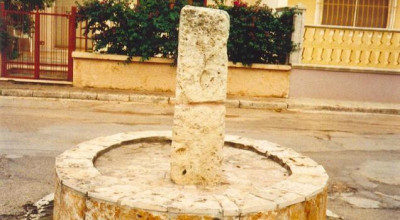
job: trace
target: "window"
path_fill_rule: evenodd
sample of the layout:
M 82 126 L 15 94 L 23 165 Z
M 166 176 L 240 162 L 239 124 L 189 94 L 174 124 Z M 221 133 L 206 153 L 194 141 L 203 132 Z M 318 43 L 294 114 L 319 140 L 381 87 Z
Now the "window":
M 365 27 L 386 28 L 388 22 L 389 0 L 324 0 L 323 6 L 322 23 L 324 25 L 350 26 L 361 27 Z

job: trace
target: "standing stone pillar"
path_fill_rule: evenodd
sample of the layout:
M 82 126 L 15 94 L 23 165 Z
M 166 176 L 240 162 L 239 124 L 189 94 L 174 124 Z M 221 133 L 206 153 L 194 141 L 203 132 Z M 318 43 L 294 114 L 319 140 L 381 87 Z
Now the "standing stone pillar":
M 229 34 L 229 16 L 225 11 L 214 9 L 189 6 L 185 6 L 181 11 L 179 31 L 178 61 L 177 74 L 176 100 L 172 140 L 171 161 L 171 178 L 176 184 L 187 185 L 215 185 L 221 181 L 222 173 L 221 167 L 222 157 L 221 153 L 224 144 L 225 124 L 225 107 L 227 84 L 228 61 L 227 52 L 227 42 Z

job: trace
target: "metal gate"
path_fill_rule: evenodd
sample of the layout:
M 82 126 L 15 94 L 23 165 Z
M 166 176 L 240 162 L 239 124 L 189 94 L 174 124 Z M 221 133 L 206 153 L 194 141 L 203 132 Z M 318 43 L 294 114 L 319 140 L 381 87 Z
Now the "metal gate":
M 5 10 L 4 3 L 0 3 L 0 15 L 4 23 L 5 31 L 12 37 L 8 44 L 1 54 L 1 77 L 11 78 L 53 80 L 72 81 L 73 77 L 72 53 L 75 49 L 76 45 L 76 7 L 72 7 L 70 11 L 53 9 L 48 11 L 41 11 L 37 10 L 31 11 L 23 11 Z

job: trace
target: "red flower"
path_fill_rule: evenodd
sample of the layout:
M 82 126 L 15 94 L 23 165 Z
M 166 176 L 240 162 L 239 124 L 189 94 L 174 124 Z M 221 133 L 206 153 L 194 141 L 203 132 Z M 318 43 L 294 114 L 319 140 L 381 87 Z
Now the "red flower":
M 247 7 L 247 3 L 245 3 L 240 0 L 236 0 L 232 3 L 234 3 L 234 7 Z

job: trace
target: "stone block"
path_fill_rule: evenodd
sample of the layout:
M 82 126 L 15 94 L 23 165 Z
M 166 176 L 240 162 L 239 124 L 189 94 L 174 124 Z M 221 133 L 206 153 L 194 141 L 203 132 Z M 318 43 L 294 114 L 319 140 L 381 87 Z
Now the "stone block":
M 225 104 L 227 108 L 239 108 L 240 102 L 241 101 L 237 100 L 232 99 L 230 100 L 226 100 Z
M 296 182 L 289 179 L 289 180 L 282 181 L 274 185 L 273 188 L 278 189 L 280 189 L 287 192 L 292 192 L 304 196 L 304 198 L 316 195 L 322 192 L 324 188 L 322 187 L 324 186 L 316 186 L 311 184 L 305 183 Z
M 289 107 L 288 106 L 286 102 L 278 101 L 267 101 L 249 100 L 240 100 L 240 108 L 253 109 L 260 109 L 273 110 L 278 111 L 285 110 Z
M 73 99 L 92 100 L 96 100 L 97 98 L 97 93 L 95 92 L 85 92 L 81 91 L 83 92 L 70 92 L 70 98 Z
M 99 185 L 95 186 L 92 190 L 88 191 L 88 195 L 90 198 L 94 198 L 98 200 L 106 201 L 112 203 L 116 203 L 120 202 L 120 199 L 132 195 L 134 195 L 141 190 L 140 187 L 131 185 L 121 184 L 115 183 L 117 184 L 109 185 L 107 184 L 99 186 Z
M 259 210 L 265 211 L 269 211 L 274 210 L 277 208 L 277 204 L 274 202 L 252 194 L 238 190 L 234 189 L 230 189 L 225 192 L 225 195 L 233 201 L 238 207 L 241 213 L 240 215 L 246 215 L 250 213 L 253 213 L 261 211 Z
M 230 217 L 234 218 L 235 217 L 240 216 L 240 211 L 237 205 L 230 199 L 225 195 L 223 195 L 217 194 L 219 195 L 214 195 L 214 197 L 220 204 L 223 210 L 223 217 L 225 218 Z
M 288 220 L 286 219 L 291 219 L 290 217 L 289 208 L 284 208 L 286 209 L 273 210 L 275 211 L 262 212 L 250 213 L 246 215 L 240 217 L 241 220 L 252 220 L 256 219 L 269 220 L 279 220 L 283 219 Z
M 140 210 L 150 210 L 160 212 L 167 212 L 167 205 L 171 202 L 173 197 L 169 197 L 149 190 L 144 190 L 146 191 L 136 193 L 132 196 L 128 196 L 122 199 L 121 201 L 121 205 L 125 206 L 134 207 Z
M 219 202 L 214 198 L 210 196 L 205 195 L 203 196 L 198 194 L 194 194 L 185 193 L 178 197 L 173 199 L 171 203 L 168 206 L 168 213 L 171 213 L 172 216 L 176 215 L 191 216 L 202 216 L 207 217 L 210 219 L 216 219 L 214 218 L 222 219 L 223 211 L 221 206 Z
M 185 6 L 181 12 L 179 31 L 178 63 L 177 70 L 176 102 L 179 104 L 194 103 L 225 102 L 226 98 L 227 86 L 228 57 L 227 54 L 227 41 L 229 34 L 229 16 L 225 11 L 214 9 L 189 6 Z
M 60 215 L 61 199 L 61 181 L 56 175 L 55 180 L 55 187 L 54 200 L 54 204 L 53 219 L 57 220 L 60 219 Z
M 175 106 L 174 124 L 171 151 L 171 177 L 174 182 L 182 185 L 191 184 L 207 184 L 205 183 L 215 184 L 219 182 L 221 178 L 221 167 L 222 157 L 221 153 L 224 142 L 225 122 L 224 123 L 225 109 L 225 104 L 214 105 L 210 104 L 203 104 L 199 105 L 179 105 Z
M 85 219 L 86 203 L 86 195 L 78 193 L 70 188 L 61 185 L 60 191 L 55 193 L 59 195 L 54 199 L 56 200 L 54 209 L 56 210 L 53 217 L 56 220 L 81 220 Z
M 163 104 L 168 104 L 169 100 L 169 97 L 165 96 L 155 95 L 149 95 L 135 94 L 131 94 L 129 100 L 129 101 L 134 102 L 146 103 Z
M 32 97 L 33 91 L 31 90 L 14 89 L 13 89 L 6 89 L 2 90 L 2 95 L 5 96 L 11 96 L 28 97 Z
M 64 91 L 60 91 L 42 90 L 34 90 L 32 96 L 35 97 L 53 98 L 69 98 L 70 96 L 69 92 Z
M 100 200 L 97 200 L 92 198 L 88 198 L 86 201 L 86 205 L 85 220 L 89 220 L 108 219 L 119 219 L 120 217 L 120 208 L 116 203 L 112 203 Z
M 280 189 L 269 187 L 271 188 L 264 189 L 255 187 L 255 188 L 251 190 L 251 193 L 256 196 L 268 200 L 272 201 L 278 205 L 276 206 L 280 209 L 290 206 L 290 205 L 303 202 L 305 199 L 305 197 L 296 193 L 282 190 Z
M 169 215 L 165 212 L 158 212 L 146 210 L 138 209 L 134 209 L 130 207 L 128 207 L 122 206 L 121 209 L 120 216 L 119 220 L 123 220 L 142 219 L 148 219 L 161 220 L 165 220 L 169 219 L 168 216 Z
M 97 96 L 97 100 L 106 101 L 125 101 L 125 102 L 129 101 L 130 97 L 129 94 L 119 94 L 103 93 L 98 93 Z

